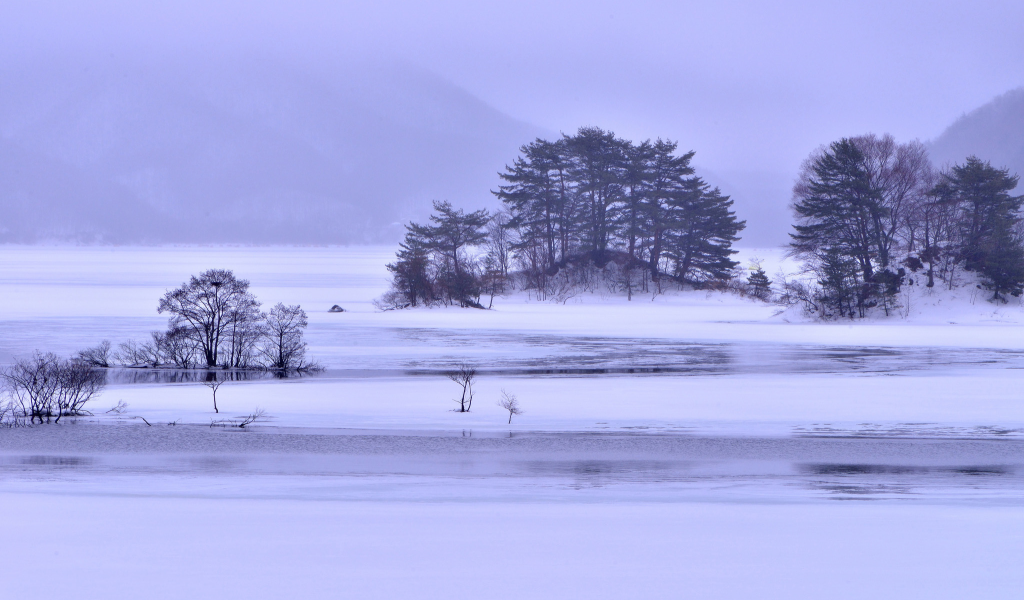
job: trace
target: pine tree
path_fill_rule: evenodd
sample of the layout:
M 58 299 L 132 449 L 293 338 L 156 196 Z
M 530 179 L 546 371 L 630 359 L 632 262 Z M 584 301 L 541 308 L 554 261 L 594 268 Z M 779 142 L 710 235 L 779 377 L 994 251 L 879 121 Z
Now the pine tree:
M 571 160 L 570 175 L 575 182 L 575 189 L 586 209 L 582 212 L 587 250 L 594 264 L 602 269 L 609 259 L 608 249 L 614 235 L 615 212 L 623 196 L 623 185 L 626 160 L 626 143 L 611 132 L 595 127 L 581 127 L 575 136 L 564 136 Z
M 450 203 L 434 201 L 435 213 L 430 216 L 431 225 L 408 223 L 406 236 L 397 255 L 398 261 L 386 266 L 393 276 L 392 290 L 404 296 L 409 306 L 416 306 L 418 299 L 429 305 L 434 302 L 479 307 L 479 297 L 482 291 L 480 279 L 475 263 L 466 256 L 465 248 L 482 243 L 488 237 L 485 228 L 489 219 L 486 209 L 467 213 L 461 209 L 454 209 Z
M 689 164 L 695 153 L 691 151 L 679 156 L 674 155 L 677 148 L 677 143 L 658 139 L 653 146 L 653 156 L 649 166 L 649 189 L 645 199 L 646 229 L 645 235 L 648 241 L 647 257 L 650 274 L 655 284 L 660 286 L 661 264 L 666 245 L 666 234 L 672 227 L 670 202 L 674 198 L 692 188 L 694 170 Z
M 940 203 L 952 207 L 957 225 L 957 254 L 967 270 L 984 272 L 990 253 L 1003 251 L 1005 244 L 1020 244 L 1010 233 L 1020 219 L 1019 212 L 1024 201 L 1024 196 L 1011 196 L 1009 192 L 1015 188 L 1019 180 L 1018 176 L 1011 176 L 1007 169 L 995 169 L 989 163 L 972 156 L 962 165 L 956 165 L 950 171 L 943 174 L 933 193 Z
M 756 268 L 752 268 L 747 280 L 751 295 L 760 300 L 766 302 L 770 300 L 772 293 L 770 280 L 761 266 L 757 263 Z
M 563 264 L 570 250 L 569 246 L 577 219 L 573 213 L 575 203 L 571 201 L 572 185 L 568 178 L 569 159 L 565 139 L 554 143 L 539 139 L 520 148 L 522 155 L 499 176 L 506 182 L 494 193 L 505 205 L 511 217 L 508 226 L 517 230 L 520 235 L 519 249 L 541 246 L 543 250 L 539 255 L 545 259 L 539 267 L 540 271 L 549 272 L 559 264 Z
M 992 300 L 1006 302 L 1005 293 L 1018 298 L 1024 290 L 1024 249 L 1020 239 L 1009 229 L 1009 222 L 1004 220 L 997 224 L 988 241 L 983 246 L 981 263 L 978 268 L 984 279 L 984 286 L 993 292 Z
M 521 156 L 499 176 L 506 182 L 495 193 L 503 202 L 510 216 L 509 226 L 517 231 L 515 253 L 531 287 L 539 287 L 571 262 L 579 273 L 587 273 L 590 268 L 604 269 L 612 259 L 621 267 L 627 293 L 631 295 L 635 285 L 647 286 L 647 274 L 660 290 L 661 275 L 667 273 L 679 281 L 700 284 L 733 276 L 732 246 L 745 224 L 736 219 L 731 200 L 696 177 L 690 163 L 694 152 L 676 155 L 677 143 L 661 140 L 633 144 L 599 128 L 584 127 L 573 136 L 565 135 L 556 143 L 538 140 L 521 148 Z
M 408 306 L 415 307 L 421 301 L 428 306 L 434 299 L 433 287 L 428 269 L 430 265 L 428 251 L 421 239 L 413 233 L 409 232 L 396 255 L 398 261 L 386 265 L 387 270 L 391 273 L 393 278 L 392 287 L 404 297 Z
M 723 196 L 718 188 L 712 188 L 699 178 L 693 178 L 687 187 L 671 199 L 669 203 L 671 225 L 667 235 L 667 253 L 674 263 L 674 276 L 680 281 L 702 284 L 712 280 L 723 280 L 731 278 L 731 271 L 739 264 L 730 257 L 737 252 L 732 249 L 732 244 L 739 239 L 738 234 L 745 226 L 745 222 L 737 220 L 735 214 L 731 209 L 733 202 L 728 196 Z
M 878 190 L 872 187 L 864 156 L 852 140 L 845 138 L 832 144 L 811 162 L 808 180 L 799 184 L 795 190 L 796 200 L 793 205 L 798 221 L 791 236 L 791 247 L 795 254 L 811 258 L 829 249 L 856 260 L 865 281 L 871 281 L 874 270 L 872 260 L 879 254 L 877 230 L 880 213 L 884 212 Z
M 857 278 L 858 266 L 855 260 L 851 259 L 841 249 L 834 247 L 828 247 L 818 254 L 816 271 L 818 275 L 818 283 L 821 287 L 821 295 L 819 299 L 821 303 L 823 316 L 852 317 L 856 315 L 863 316 L 863 304 L 858 297 L 858 283 Z M 853 312 L 856 307 L 857 313 Z

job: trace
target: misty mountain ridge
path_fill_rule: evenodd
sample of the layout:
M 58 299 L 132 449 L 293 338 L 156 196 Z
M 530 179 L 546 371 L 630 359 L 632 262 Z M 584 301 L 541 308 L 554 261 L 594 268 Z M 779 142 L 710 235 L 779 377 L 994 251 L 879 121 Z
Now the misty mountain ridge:
M 407 219 L 424 217 L 435 197 L 471 207 L 495 204 L 488 191 L 496 185 L 496 175 L 524 143 L 545 132 L 506 116 L 461 89 L 426 72 L 396 64 L 352 64 L 303 70 L 273 60 L 238 65 L 197 61 L 128 61 L 105 58 L 68 64 L 40 61 L 5 70 L 0 98 L 0 241 L 17 242 L 53 240 L 123 243 L 361 243 L 397 240 Z
M 1008 168 L 1011 174 L 1024 176 L 1024 87 L 1002 94 L 986 104 L 959 118 L 937 138 L 928 144 L 929 153 L 935 165 L 940 168 L 963 163 L 968 156 L 974 155 L 989 162 L 996 168 Z M 1022 188 L 1018 185 L 1018 194 Z
M 407 221 L 425 219 L 433 199 L 446 199 L 463 208 L 496 207 L 491 191 L 501 184 L 497 174 L 517 157 L 519 147 L 539 136 L 552 139 L 558 135 L 511 118 L 446 80 L 408 65 L 379 61 L 302 63 L 276 59 L 125 58 L 119 54 L 92 54 L 76 58 L 8 60 L 0 75 L 0 242 L 323 244 L 397 242 Z M 959 119 L 927 147 L 937 167 L 959 162 L 972 154 L 1024 175 L 1024 88 L 1006 93 Z M 793 173 L 716 171 L 699 168 L 698 173 L 734 197 L 739 218 L 748 220 L 744 244 L 784 244 L 791 220 L 787 206 Z

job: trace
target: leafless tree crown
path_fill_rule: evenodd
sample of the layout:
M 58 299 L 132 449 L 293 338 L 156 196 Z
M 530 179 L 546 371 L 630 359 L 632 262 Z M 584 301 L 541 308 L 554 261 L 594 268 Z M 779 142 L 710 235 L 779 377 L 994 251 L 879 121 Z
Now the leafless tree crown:
M 455 412 L 469 412 L 472 405 L 474 395 L 472 387 L 477 373 L 476 368 L 466 363 L 461 363 L 457 368 L 447 373 L 447 377 L 461 387 L 461 397 L 455 401 L 459 406 Z

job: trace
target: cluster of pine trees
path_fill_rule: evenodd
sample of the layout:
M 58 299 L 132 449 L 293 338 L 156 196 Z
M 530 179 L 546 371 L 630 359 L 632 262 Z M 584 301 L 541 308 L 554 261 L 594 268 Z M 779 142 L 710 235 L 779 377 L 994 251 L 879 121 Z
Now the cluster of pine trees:
M 811 154 L 794 189 L 793 209 L 797 220 L 790 248 L 816 276 L 817 286 L 790 285 L 785 292 L 803 300 L 809 309 L 824 317 L 862 317 L 877 306 L 888 314 L 897 304 L 901 286 L 920 281 L 932 288 L 938 280 L 952 288 L 960 271 L 975 272 L 996 301 L 1005 301 L 1007 295 L 1019 296 L 1024 288 L 1024 247 L 1019 213 L 1024 197 L 1011 195 L 1019 179 L 975 157 L 941 172 L 936 172 L 920 142 L 899 144 L 890 136 L 871 135 L 841 139 Z
M 496 274 L 494 268 L 488 268 L 488 277 L 481 274 L 481 261 L 469 251 L 489 240 L 488 225 L 493 230 L 502 226 L 484 210 L 466 213 L 463 209 L 455 209 L 448 201 L 433 203 L 435 211 L 427 225 L 411 223 L 406 226 L 407 232 L 393 263 L 386 265 L 392 275 L 392 288 L 381 301 L 382 308 L 397 308 L 439 304 L 481 308 L 480 300 L 486 278 L 497 279 L 498 286 L 507 274 L 507 268 Z M 492 252 L 488 252 L 487 265 L 491 265 Z M 502 237 L 495 231 L 491 239 Z
M 387 266 L 393 276 L 392 290 L 381 301 L 386 308 L 436 304 L 483 307 L 482 296 L 494 297 L 510 288 L 532 290 L 541 298 L 564 299 L 602 284 L 629 296 L 639 291 L 661 292 L 664 283 L 694 287 L 731 287 L 765 301 L 799 302 L 823 318 L 863 317 L 874 309 L 888 314 L 900 305 L 900 290 L 910 284 L 957 286 L 964 272 L 973 272 L 997 302 L 1024 292 L 1024 228 L 1020 215 L 1024 197 L 1012 195 L 1019 178 L 975 157 L 937 172 L 921 142 L 898 143 L 889 135 L 845 138 L 817 150 L 805 161 L 794 189 L 791 254 L 802 259 L 814 279 L 772 282 L 758 265 L 744 282 L 737 282 L 733 245 L 745 225 L 732 210 L 732 200 L 696 176 L 690 163 L 694 152 L 677 153 L 677 143 L 662 140 L 634 143 L 598 128 L 587 127 L 554 141 L 539 139 L 522 147 L 520 156 L 498 176 L 504 181 L 494 193 L 502 202 L 504 210 L 466 212 L 436 201 L 428 225 L 410 223 L 396 261 Z
M 598 128 L 588 127 L 554 141 L 538 140 L 521 148 L 522 155 L 500 175 L 505 182 L 496 193 L 510 214 L 509 225 L 517 234 L 513 245 L 521 272 L 528 277 L 528 286 L 543 290 L 548 279 L 571 265 L 593 266 L 601 269 L 614 262 L 623 288 L 629 294 L 637 287 L 646 291 L 650 281 L 659 287 L 664 276 L 680 283 L 701 285 L 729 279 L 737 263 L 731 259 L 732 247 L 744 225 L 731 209 L 733 201 L 695 175 L 690 162 L 695 153 L 676 154 L 677 143 L 663 140 L 635 144 Z
M 660 291 L 664 281 L 700 287 L 728 281 L 737 265 L 732 247 L 744 225 L 731 209 L 733 201 L 695 175 L 690 162 L 695 153 L 676 154 L 677 143 L 660 140 L 634 144 L 600 128 L 586 127 L 555 141 L 537 140 L 520 148 L 522 153 L 500 176 L 504 183 L 494 192 L 505 208 L 492 216 L 485 211 L 466 213 L 445 202 L 436 202 L 428 225 L 410 223 L 396 261 L 387 266 L 393 275 L 393 289 L 383 303 L 393 307 L 435 303 L 479 307 L 481 294 L 495 295 L 510 286 L 536 291 L 540 297 L 562 297 L 606 283 L 631 295 L 636 291 Z M 481 245 L 487 250 L 479 257 L 471 256 L 466 250 Z

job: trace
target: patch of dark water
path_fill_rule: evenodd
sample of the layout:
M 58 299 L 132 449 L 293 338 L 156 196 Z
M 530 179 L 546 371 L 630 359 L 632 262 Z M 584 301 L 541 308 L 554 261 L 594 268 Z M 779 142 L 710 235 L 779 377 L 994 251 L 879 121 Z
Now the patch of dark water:
M 156 368 L 130 368 L 116 367 L 101 370 L 105 375 L 107 384 L 156 384 L 179 383 L 201 383 L 214 379 L 232 382 L 290 379 L 294 380 L 311 377 L 315 377 L 319 373 L 299 372 L 288 372 L 257 369 L 184 369 L 160 367 Z
M 481 375 L 538 377 L 665 376 L 751 374 L 818 374 L 841 373 L 887 374 L 955 369 L 1024 369 L 1024 350 L 969 348 L 851 346 L 737 342 L 708 342 L 680 339 L 586 336 L 487 330 L 459 330 L 412 328 L 353 327 L 309 329 L 310 355 L 329 368 L 320 376 L 331 378 L 387 378 L 411 376 L 440 376 L 462 361 L 476 366 Z M 0 364 L 41 347 L 68 355 L 105 337 L 120 339 L 130 330 L 150 324 L 146 319 L 5 321 L 6 337 L 0 340 Z M 118 369 L 109 373 L 109 383 L 188 383 L 202 381 L 204 370 Z M 231 378 L 244 381 L 268 379 L 274 376 L 257 370 L 232 373 Z
M 197 481 L 233 496 L 287 495 L 371 500 L 487 498 L 508 500 L 548 497 L 636 501 L 735 500 L 802 501 L 865 500 L 984 502 L 1024 505 L 1024 442 L 1011 440 L 961 440 L 697 437 L 680 435 L 528 434 L 513 438 L 370 434 L 250 433 L 226 436 L 203 427 L 153 428 L 105 425 L 10 430 L 0 437 L 0 482 L 30 490 L 65 483 L 69 490 L 91 481 L 96 489 L 148 489 L 151 483 L 191 494 Z

